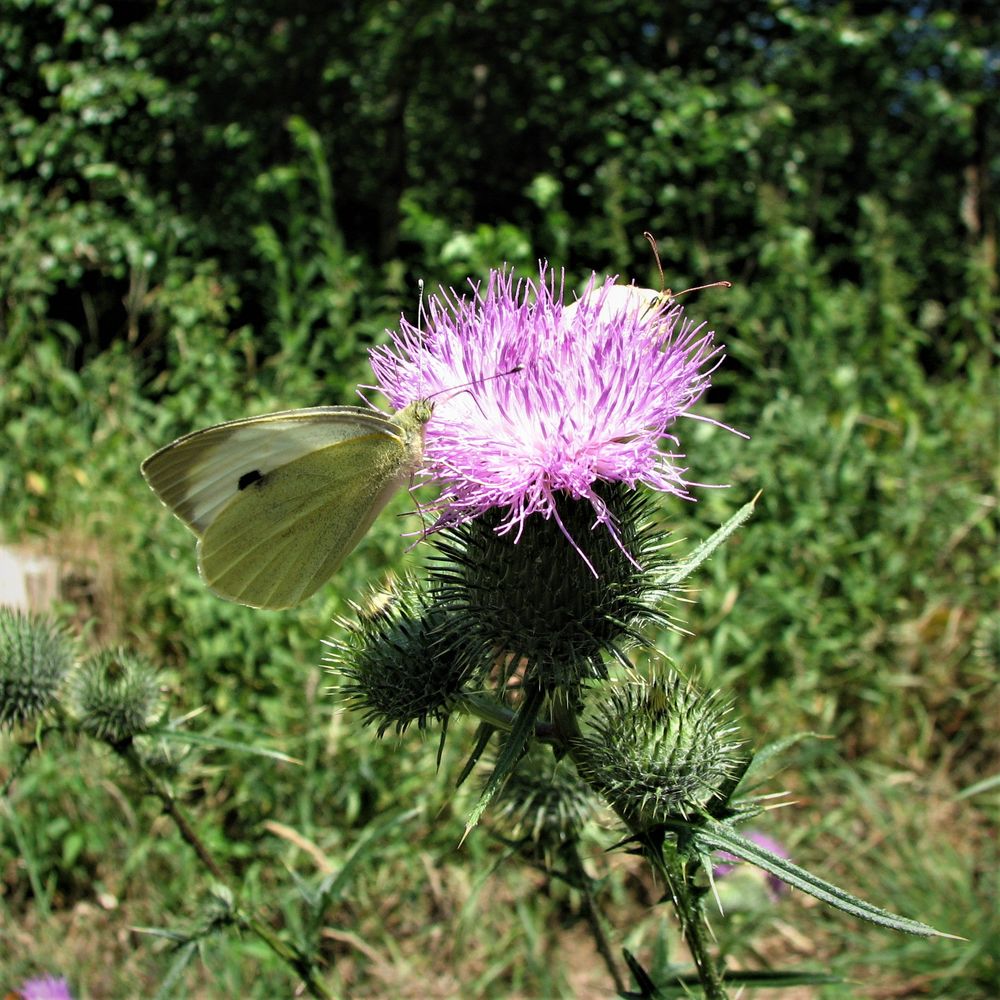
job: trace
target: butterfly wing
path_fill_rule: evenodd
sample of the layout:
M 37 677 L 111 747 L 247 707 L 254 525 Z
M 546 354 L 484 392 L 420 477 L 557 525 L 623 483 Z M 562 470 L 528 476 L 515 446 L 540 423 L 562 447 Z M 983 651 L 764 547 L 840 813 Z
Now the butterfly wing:
M 284 608 L 296 605 L 314 593 L 356 546 L 382 508 L 412 473 L 401 439 L 385 433 L 368 433 L 313 451 L 248 484 L 224 506 L 202 535 L 198 548 L 199 569 L 207 584 L 219 595 L 257 608 Z
M 673 298 L 669 292 L 658 292 L 652 289 L 640 288 L 634 285 L 616 284 L 606 288 L 602 286 L 590 290 L 581 298 L 567 305 L 563 310 L 563 320 L 568 323 L 572 322 L 581 306 L 585 306 L 600 322 L 608 322 L 617 317 L 636 314 L 640 318 L 656 309 L 670 304 Z M 600 304 L 599 312 L 595 306 L 599 300 Z
M 367 432 L 394 433 L 390 419 L 380 414 L 357 407 L 331 406 L 282 411 L 223 423 L 184 436 L 156 452 L 142 464 L 141 471 L 150 486 L 164 504 L 199 537 L 225 504 L 239 492 L 241 479 L 256 473 L 265 476 L 276 468 L 311 452 Z
M 199 568 L 208 585 L 223 597 L 256 607 L 289 607 L 311 595 L 347 556 L 387 501 L 418 465 L 423 435 L 409 435 L 392 419 L 357 407 L 320 407 L 280 412 L 226 423 L 187 435 L 151 456 L 141 470 L 156 495 L 199 537 Z

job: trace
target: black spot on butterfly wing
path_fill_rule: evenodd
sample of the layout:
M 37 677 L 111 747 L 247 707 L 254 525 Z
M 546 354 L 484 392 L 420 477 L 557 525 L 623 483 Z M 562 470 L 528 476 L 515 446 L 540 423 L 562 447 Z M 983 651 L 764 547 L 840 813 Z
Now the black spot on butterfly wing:
M 239 478 L 237 486 L 239 491 L 243 491 L 255 483 L 262 483 L 265 477 L 259 470 L 255 469 L 244 474 Z

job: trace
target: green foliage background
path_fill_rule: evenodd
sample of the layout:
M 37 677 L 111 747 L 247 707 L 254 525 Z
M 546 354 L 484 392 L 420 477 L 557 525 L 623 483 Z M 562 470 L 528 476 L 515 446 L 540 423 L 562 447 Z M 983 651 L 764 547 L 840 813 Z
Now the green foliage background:
M 178 779 L 186 797 L 220 819 L 215 848 L 254 894 L 278 894 L 274 924 L 295 930 L 298 917 L 283 864 L 311 878 L 317 860 L 267 823 L 293 828 L 337 866 L 372 822 L 415 806 L 419 816 L 390 827 L 346 899 L 329 910 L 324 945 L 349 996 L 605 996 L 609 984 L 572 977 L 592 959 L 560 920 L 570 905 L 557 891 L 547 897 L 513 864 L 482 881 L 498 852 L 484 833 L 455 853 L 467 805 L 448 790 L 462 755 L 460 725 L 435 776 L 433 745 L 374 743 L 327 695 L 318 662 L 331 617 L 399 562 L 404 546 L 388 513 L 324 596 L 295 612 L 265 615 L 219 602 L 198 583 L 188 534 L 159 508 L 137 474 L 141 458 L 197 426 L 277 408 L 347 401 L 367 378 L 365 350 L 416 305 L 416 280 L 458 287 L 504 261 L 530 272 L 544 257 L 577 287 L 593 269 L 659 285 L 642 230 L 655 232 L 670 287 L 728 278 L 736 287 L 686 300 L 727 345 L 728 360 L 702 410 L 751 434 L 749 443 L 703 423 L 680 428 L 694 479 L 732 484 L 689 506 L 663 502 L 664 524 L 692 545 L 760 489 L 759 514 L 711 565 L 685 613 L 693 638 L 664 634 L 660 643 L 692 677 L 733 691 L 755 742 L 809 728 L 835 739 L 796 750 L 778 782 L 801 800 L 772 821 L 798 858 L 880 903 L 971 939 L 969 944 L 897 940 L 785 902 L 781 913 L 725 922 L 721 938 L 740 960 L 799 961 L 929 997 L 995 995 L 995 794 L 957 795 L 998 768 L 996 261 L 1000 51 L 988 4 L 591 0 L 537 4 L 495 1 L 328 4 L 185 0 L 107 4 L 86 0 L 0 0 L 0 533 L 7 542 L 31 540 L 66 557 L 76 586 L 66 603 L 88 641 L 128 640 L 160 660 L 177 714 L 205 707 L 197 723 L 221 737 L 276 746 L 305 762 L 301 769 L 238 754 L 190 752 Z M 171 957 L 126 928 L 195 919 L 206 884 L 153 808 L 123 809 L 122 776 L 95 751 L 53 747 L 17 784 L 0 822 L 0 987 L 47 968 L 69 975 L 79 996 L 128 997 L 138 981 L 154 992 Z M 175 995 L 273 997 L 289 990 L 284 971 L 248 942 L 217 942 Z M 658 890 L 617 869 L 608 887 L 637 953 L 660 955 L 671 935 L 645 907 Z M 780 937 L 785 923 L 805 927 L 809 948 Z

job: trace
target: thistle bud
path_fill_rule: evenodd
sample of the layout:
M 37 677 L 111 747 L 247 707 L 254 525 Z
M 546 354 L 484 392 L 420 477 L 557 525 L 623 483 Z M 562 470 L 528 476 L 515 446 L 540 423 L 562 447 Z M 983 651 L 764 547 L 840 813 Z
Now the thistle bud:
M 563 844 L 577 840 L 584 825 L 594 814 L 597 803 L 590 790 L 577 774 L 569 759 L 555 760 L 550 752 L 536 748 L 525 755 L 498 795 L 492 819 L 494 825 L 511 839 L 537 853 L 549 856 Z
M 73 652 L 70 640 L 62 628 L 48 618 L 16 612 L 6 608 L 0 608 L 0 729 L 10 728 L 32 720 L 57 702 L 61 682 L 73 664 Z
M 373 612 L 356 607 L 357 621 L 342 621 L 347 637 L 326 640 L 331 651 L 327 658 L 331 671 L 345 678 L 339 689 L 346 695 L 350 707 L 360 712 L 365 725 L 374 724 L 380 737 L 392 726 L 400 734 L 413 722 L 423 729 L 429 719 L 444 719 L 468 677 L 470 662 L 465 644 L 459 638 L 454 617 L 445 606 L 432 600 L 425 591 L 410 589 L 401 594 L 384 597 Z
M 728 722 L 730 707 L 711 694 L 700 692 L 673 672 L 611 687 L 598 704 L 574 755 L 582 775 L 634 829 L 645 830 L 675 818 L 684 819 L 710 806 L 744 762 L 738 752 L 741 743 L 733 738 L 737 728 Z
M 96 654 L 80 665 L 70 680 L 70 707 L 82 730 L 95 738 L 113 745 L 124 743 L 136 735 L 147 731 L 157 718 L 161 709 L 161 698 L 156 672 L 152 665 L 136 654 L 125 649 L 109 649 Z

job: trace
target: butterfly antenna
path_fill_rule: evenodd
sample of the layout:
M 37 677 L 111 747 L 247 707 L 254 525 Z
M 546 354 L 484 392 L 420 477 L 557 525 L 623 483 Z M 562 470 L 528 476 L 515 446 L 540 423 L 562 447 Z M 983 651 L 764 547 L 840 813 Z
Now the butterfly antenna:
M 417 327 L 419 331 L 423 332 L 423 324 L 425 319 L 424 302 L 424 297 L 425 283 L 423 278 L 418 278 L 418 320 Z
M 672 302 L 681 296 L 694 292 L 718 287 L 731 288 L 733 283 L 727 281 L 718 281 L 698 286 L 692 286 L 676 293 L 665 287 L 665 278 L 661 260 L 659 253 L 656 239 L 649 231 L 642 233 L 652 249 L 660 277 L 660 293 Z
M 444 393 L 449 393 L 456 394 L 462 392 L 471 392 L 472 388 L 490 381 L 516 374 L 524 370 L 524 366 L 518 365 L 505 371 L 500 372 L 453 387 L 439 390 L 426 398 L 429 400 Z
M 417 323 L 416 327 L 418 337 L 417 342 L 421 350 L 421 359 L 419 372 L 421 387 L 421 392 L 424 379 L 423 360 L 423 349 L 426 345 L 426 341 L 425 326 L 428 320 L 425 304 L 425 282 L 423 278 L 418 278 L 418 300 Z
M 720 287 L 725 288 L 731 288 L 733 284 L 729 281 L 722 280 L 698 286 L 694 286 L 675 293 L 667 292 L 674 299 L 686 294 L 703 290 Z
M 644 231 L 643 236 L 649 244 L 652 250 L 659 274 L 660 280 L 660 291 L 671 298 L 671 293 L 669 289 L 665 289 L 665 278 L 656 240 L 652 233 Z

